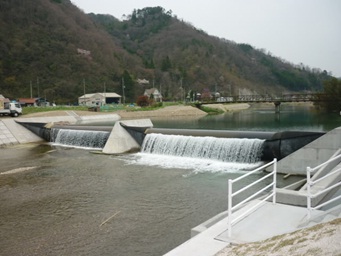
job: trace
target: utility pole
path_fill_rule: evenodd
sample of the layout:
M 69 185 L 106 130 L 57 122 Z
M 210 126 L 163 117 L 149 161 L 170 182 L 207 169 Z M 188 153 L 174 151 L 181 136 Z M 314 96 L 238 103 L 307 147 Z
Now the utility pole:
M 106 104 L 106 82 L 104 82 L 104 104 Z
M 83 77 L 83 92 L 84 96 L 83 101 L 83 105 L 86 105 L 85 98 L 86 98 L 85 93 L 85 80 Z
M 32 95 L 32 81 L 30 81 L 30 98 L 32 99 L 33 98 Z
M 39 78 L 37 76 L 37 80 L 38 94 L 38 99 L 40 97 L 39 86 Z
M 183 86 L 183 81 L 181 77 L 180 81 L 182 90 L 183 90 L 183 97 L 184 103 L 185 105 L 186 95 L 185 88 Z
M 125 92 L 124 88 L 125 90 L 124 79 L 122 76 L 122 88 L 123 96 L 122 94 L 123 98 L 123 104 L 125 104 Z

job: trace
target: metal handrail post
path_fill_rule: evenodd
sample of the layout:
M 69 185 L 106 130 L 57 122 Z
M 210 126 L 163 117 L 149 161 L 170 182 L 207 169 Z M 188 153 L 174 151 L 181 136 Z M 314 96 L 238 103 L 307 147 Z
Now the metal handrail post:
M 308 166 L 306 171 L 307 173 L 307 211 L 308 209 L 307 217 L 308 221 L 311 217 L 311 176 L 310 178 L 311 174 L 311 168 L 309 167 Z
M 276 194 L 277 178 L 277 160 L 278 159 L 274 158 L 274 168 L 273 172 L 274 170 L 273 179 L 273 204 L 276 204 Z
M 231 237 L 232 233 L 232 229 L 231 231 L 232 225 L 232 179 L 229 179 L 228 182 L 228 237 Z

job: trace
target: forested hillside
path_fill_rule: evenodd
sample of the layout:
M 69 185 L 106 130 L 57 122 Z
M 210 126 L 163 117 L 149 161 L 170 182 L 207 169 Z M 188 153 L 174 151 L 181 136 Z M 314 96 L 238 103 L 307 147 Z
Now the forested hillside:
M 30 82 L 32 85 L 33 97 L 45 97 L 51 101 L 66 103 L 76 101 L 78 97 L 83 94 L 85 82 L 86 93 L 92 92 L 103 91 L 104 82 L 110 91 L 119 85 L 124 69 L 141 65 L 139 59 L 119 47 L 105 31 L 100 29 L 91 19 L 68 1 L 34 0 L 30 1 L 20 0 L 2 0 L 0 6 L 0 93 L 11 98 L 30 97 Z
M 279 94 L 290 91 L 317 91 L 321 89 L 323 81 L 330 78 L 325 70 L 311 69 L 303 65 L 295 66 L 281 59 L 272 56 L 247 44 L 237 44 L 228 40 L 210 36 L 206 33 L 178 19 L 171 11 L 167 11 L 160 7 L 145 8 L 141 10 L 133 10 L 123 22 L 109 15 L 85 14 L 68 0 L 1 0 L 0 5 L 0 93 L 10 98 L 31 97 L 31 87 L 33 97 L 41 96 L 58 103 L 73 103 L 83 92 L 114 91 L 122 94 L 122 80 L 125 84 L 127 101 L 135 102 L 137 97 L 142 94 L 145 88 L 158 87 L 166 99 L 173 100 L 180 99 L 191 90 L 198 92 L 208 91 L 213 92 L 218 91 L 223 96 L 254 93 L 262 94 L 267 93 Z M 145 79 L 150 81 L 149 85 L 138 84 L 136 79 Z

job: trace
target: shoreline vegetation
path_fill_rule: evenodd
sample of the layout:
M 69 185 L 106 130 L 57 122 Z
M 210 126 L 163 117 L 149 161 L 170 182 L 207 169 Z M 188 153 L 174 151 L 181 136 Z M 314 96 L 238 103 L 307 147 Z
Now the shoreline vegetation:
M 80 116 L 118 114 L 122 119 L 150 118 L 155 117 L 160 118 L 164 117 L 169 118 L 182 118 L 188 116 L 197 117 L 214 114 L 221 114 L 232 111 L 241 111 L 252 107 L 252 104 L 242 103 L 220 104 L 203 104 L 201 110 L 191 105 L 186 105 L 174 103 L 167 103 L 160 107 L 150 107 L 142 108 L 134 106 L 112 106 L 103 108 L 98 112 L 88 110 L 88 107 L 80 106 L 68 106 L 46 107 L 27 107 L 23 108 L 23 115 L 18 118 L 62 116 L 69 116 L 68 112 L 72 111 Z M 298 102 L 296 103 L 283 103 L 298 106 L 302 106 L 302 105 L 314 108 L 313 102 Z M 274 107 L 274 103 L 260 103 L 265 107 Z
M 203 110 L 197 108 L 190 105 L 167 105 L 163 107 L 155 108 L 141 108 L 131 107 L 111 109 L 105 109 L 98 112 L 88 110 L 87 107 L 74 107 L 70 106 L 60 107 L 28 107 L 24 108 L 24 114 L 20 118 L 42 117 L 51 116 L 60 116 L 69 115 L 67 111 L 74 111 L 78 116 L 100 115 L 115 114 L 119 115 L 122 119 L 131 118 L 165 117 L 195 116 L 204 116 L 208 114 L 220 114 L 229 111 L 234 111 L 246 109 L 250 107 L 250 104 L 238 103 L 236 104 L 216 104 L 204 105 Z

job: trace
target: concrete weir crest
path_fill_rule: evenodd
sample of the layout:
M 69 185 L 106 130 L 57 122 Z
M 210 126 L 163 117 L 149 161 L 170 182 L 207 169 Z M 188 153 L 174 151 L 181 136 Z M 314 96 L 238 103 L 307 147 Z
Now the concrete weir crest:
M 123 126 L 137 128 L 149 128 L 154 127 L 150 119 L 139 119 L 137 120 L 131 120 L 117 121 L 114 126 L 108 139 L 106 144 L 103 149 L 102 152 L 106 154 L 118 154 L 136 151 L 140 149 L 140 144 L 136 140 Z

